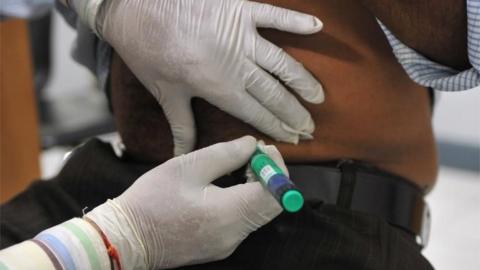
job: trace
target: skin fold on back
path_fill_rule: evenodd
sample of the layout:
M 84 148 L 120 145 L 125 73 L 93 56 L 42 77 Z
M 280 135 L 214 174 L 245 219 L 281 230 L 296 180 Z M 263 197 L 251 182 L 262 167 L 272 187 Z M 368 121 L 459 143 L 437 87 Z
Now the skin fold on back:
M 264 140 L 269 144 L 276 144 L 288 163 L 312 163 L 322 161 L 349 158 L 367 162 L 380 168 L 407 178 L 424 188 L 432 187 L 436 179 L 437 167 L 437 158 L 431 123 L 431 110 L 428 91 L 411 81 L 396 61 L 386 40 L 374 17 L 356 1 L 350 0 L 261 0 L 263 2 L 312 14 L 320 18 L 324 24 L 324 29 L 319 33 L 308 36 L 300 36 L 267 29 L 258 30 L 263 36 L 282 48 L 299 61 L 321 81 L 325 90 L 325 103 L 318 105 L 302 102 L 311 113 L 316 125 L 313 141 L 302 141 L 297 145 L 274 142 L 247 125 L 198 98 L 192 101 L 197 127 L 197 148 L 232 139 L 248 134 Z M 112 104 L 117 126 L 129 153 L 138 159 L 153 162 L 162 162 L 172 157 L 173 144 L 170 130 L 162 111 L 155 100 L 134 76 L 118 55 L 114 54 L 112 65 L 111 87 Z

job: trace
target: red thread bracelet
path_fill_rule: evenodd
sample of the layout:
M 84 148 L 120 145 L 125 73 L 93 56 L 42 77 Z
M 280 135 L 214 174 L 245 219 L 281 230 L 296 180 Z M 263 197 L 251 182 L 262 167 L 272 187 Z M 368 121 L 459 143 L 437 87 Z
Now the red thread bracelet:
M 111 257 L 116 264 L 118 270 L 121 270 L 121 267 L 119 254 L 117 250 L 109 241 L 106 236 L 103 232 L 99 232 L 101 233 L 102 240 L 104 241 L 105 247 L 106 245 L 108 255 Z
M 120 257 L 118 252 L 114 245 L 111 244 L 107 237 L 94 221 L 84 216 L 84 220 L 91 224 L 100 235 L 104 243 L 107 250 L 107 254 L 108 254 L 110 258 L 112 264 L 112 260 L 114 261 L 116 265 L 118 270 L 121 270 Z

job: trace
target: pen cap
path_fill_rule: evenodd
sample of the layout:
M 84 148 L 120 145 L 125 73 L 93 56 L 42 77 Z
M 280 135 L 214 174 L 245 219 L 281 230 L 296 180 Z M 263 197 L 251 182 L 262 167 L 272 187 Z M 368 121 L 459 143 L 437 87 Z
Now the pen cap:
M 297 190 L 289 190 L 283 194 L 282 199 L 282 205 L 285 210 L 292 213 L 299 211 L 303 206 L 304 202 L 304 199 L 301 193 Z
M 302 194 L 295 186 L 293 182 L 291 182 L 289 178 L 282 174 L 277 174 L 271 177 L 267 187 L 272 194 L 286 211 L 291 213 L 298 212 L 302 208 L 304 203 L 304 199 Z

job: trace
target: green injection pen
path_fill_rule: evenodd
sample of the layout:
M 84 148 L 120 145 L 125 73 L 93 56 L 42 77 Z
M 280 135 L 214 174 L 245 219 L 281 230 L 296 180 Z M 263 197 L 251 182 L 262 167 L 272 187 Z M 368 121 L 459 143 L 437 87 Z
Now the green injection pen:
M 274 197 L 287 212 L 294 213 L 299 211 L 303 207 L 304 201 L 303 195 L 291 180 L 286 176 L 282 170 L 270 157 L 257 147 L 257 148 L 251 159 L 250 165 L 256 177 L 270 192 Z

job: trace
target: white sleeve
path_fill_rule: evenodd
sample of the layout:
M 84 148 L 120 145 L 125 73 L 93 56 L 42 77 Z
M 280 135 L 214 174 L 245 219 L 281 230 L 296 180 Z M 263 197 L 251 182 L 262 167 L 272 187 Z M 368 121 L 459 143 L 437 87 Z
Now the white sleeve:
M 26 270 L 30 269 L 51 270 L 56 270 L 55 265 L 42 247 L 35 242 L 31 241 L 25 241 L 0 251 L 0 269 L 5 270 Z
M 0 17 L 7 17 L 27 19 L 31 19 L 38 18 L 46 14 L 53 8 L 54 0 L 1 0 L 0 9 Z
M 73 219 L 43 231 L 33 239 L 13 246 L 6 249 L 0 250 L 0 269 L 5 270 L 28 270 L 32 269 L 47 270 L 63 269 L 108 270 L 112 269 L 112 263 L 110 259 L 106 245 L 100 234 L 91 223 L 79 218 L 73 218 Z
M 426 87 L 430 87 L 436 90 L 447 91 L 457 91 L 471 89 L 480 86 L 480 0 L 467 0 L 468 28 L 468 48 L 469 60 L 472 68 L 461 71 L 439 64 L 427 58 L 404 44 L 394 36 L 388 28 L 379 21 L 379 23 L 386 35 L 396 57 L 407 73 L 414 81 Z

